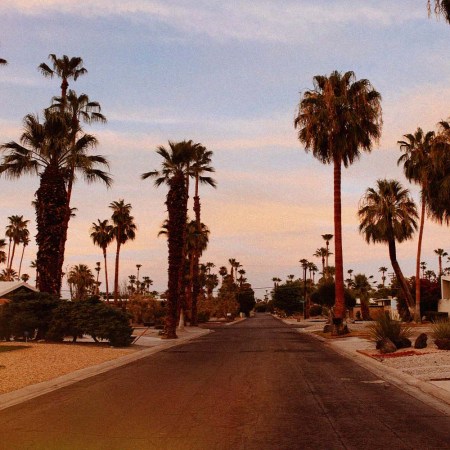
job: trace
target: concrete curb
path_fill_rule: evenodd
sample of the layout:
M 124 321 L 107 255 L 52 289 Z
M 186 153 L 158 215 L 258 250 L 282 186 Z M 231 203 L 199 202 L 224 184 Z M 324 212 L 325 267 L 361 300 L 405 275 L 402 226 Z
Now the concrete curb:
M 230 326 L 241 322 L 247 320 L 247 319 L 245 316 L 244 318 L 240 318 L 232 322 L 226 323 L 225 326 Z
M 193 334 L 183 336 L 175 340 L 163 341 L 159 344 L 150 348 L 139 350 L 131 354 L 127 355 L 96 365 L 84 368 L 53 379 L 29 386 L 4 394 L 0 395 L 0 411 L 26 401 L 80 381 L 122 366 L 146 357 L 167 349 L 181 345 L 193 339 L 209 334 L 213 330 L 205 329 L 199 329 Z

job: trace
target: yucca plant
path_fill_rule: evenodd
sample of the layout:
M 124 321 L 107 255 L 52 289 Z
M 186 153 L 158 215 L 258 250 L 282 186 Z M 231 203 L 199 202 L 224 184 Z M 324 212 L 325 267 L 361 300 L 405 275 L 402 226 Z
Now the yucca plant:
M 391 319 L 388 315 L 382 314 L 371 324 L 368 327 L 370 338 L 372 341 L 379 342 L 384 339 L 388 338 L 399 348 L 400 348 L 398 344 L 407 339 L 411 336 L 412 331 L 411 327 L 398 321 Z
M 448 319 L 440 319 L 442 320 L 438 320 L 431 325 L 433 339 L 450 339 L 450 320 Z

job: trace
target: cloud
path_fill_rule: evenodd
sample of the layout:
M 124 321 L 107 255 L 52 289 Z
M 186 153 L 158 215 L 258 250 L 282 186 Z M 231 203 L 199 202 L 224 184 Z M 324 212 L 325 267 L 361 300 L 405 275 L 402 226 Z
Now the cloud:
M 231 39 L 276 42 L 289 42 L 297 38 L 311 39 L 310 33 L 322 33 L 331 25 L 343 25 L 358 24 L 363 22 L 385 26 L 415 19 L 426 14 L 420 6 L 414 8 L 405 0 L 384 3 L 382 8 L 376 0 L 361 2 L 352 0 L 317 1 L 315 5 L 299 1 L 284 1 L 281 7 L 279 2 L 260 0 L 256 9 L 254 2 L 249 0 L 241 0 L 230 3 L 217 0 L 198 0 L 192 1 L 170 0 L 92 0 L 88 3 L 69 0 L 2 0 L 0 11 L 7 12 L 13 10 L 22 14 L 37 15 L 52 13 L 77 15 L 86 18 L 103 17 L 107 16 L 125 18 L 134 22 L 146 23 L 151 19 L 192 35 L 205 35 L 218 40 Z

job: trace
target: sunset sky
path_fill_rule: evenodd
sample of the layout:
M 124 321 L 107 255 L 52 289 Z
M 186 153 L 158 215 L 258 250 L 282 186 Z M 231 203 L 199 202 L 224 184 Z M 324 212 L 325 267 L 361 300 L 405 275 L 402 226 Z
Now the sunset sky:
M 0 57 L 8 60 L 8 65 L 0 68 L 0 143 L 19 139 L 23 117 L 29 113 L 40 113 L 59 92 L 59 79 L 45 79 L 36 68 L 52 54 L 82 57 L 88 74 L 69 84 L 77 93 L 85 93 L 100 103 L 109 123 L 85 128 L 99 138 L 98 153 L 109 157 L 114 184 L 108 191 L 103 185 L 76 184 L 72 206 L 79 208 L 76 217 L 71 220 L 64 268 L 86 262 L 93 269 L 102 252 L 89 240 L 89 227 L 94 220 L 110 218 L 109 202 L 123 198 L 132 205 L 138 229 L 137 239 L 122 249 L 121 279 L 136 273 L 136 264 L 142 264 L 140 275 L 152 277 L 156 291 L 167 288 L 167 243 L 156 235 L 166 215 L 164 202 L 167 189 L 139 179 L 142 173 L 158 168 L 161 162 L 155 147 L 179 140 L 190 139 L 212 149 L 218 189 L 202 188 L 202 221 L 211 229 L 210 245 L 202 260 L 228 266 L 229 257 L 240 261 L 259 298 L 274 276 L 300 275 L 299 259 L 305 258 L 320 264 L 312 254 L 325 243 L 320 235 L 333 232 L 332 167 L 322 165 L 298 143 L 293 123 L 301 93 L 312 88 L 313 75 L 353 70 L 358 78 L 368 78 L 383 97 L 383 137 L 370 155 L 365 155 L 343 174 L 342 196 L 343 202 L 344 269 L 381 278 L 377 268 L 387 266 L 392 272 L 386 245 L 367 245 L 358 233 L 357 206 L 363 192 L 379 178 L 395 178 L 408 185 L 396 162 L 401 153 L 396 142 L 419 126 L 427 131 L 435 129 L 437 121 L 450 118 L 450 25 L 427 16 L 426 0 L 287 0 L 281 1 L 145 0 L 1 0 L 2 27 L 0 33 Z M 9 215 L 20 214 L 31 220 L 31 236 L 36 235 L 32 200 L 38 185 L 37 176 L 12 181 L 1 177 L 0 229 L 4 229 Z M 433 250 L 440 247 L 450 252 L 450 228 L 426 222 L 422 260 L 437 272 L 437 258 Z M 413 275 L 417 239 L 398 246 L 399 263 L 407 276 Z M 35 256 L 34 238 L 25 255 L 25 267 Z M 418 201 L 418 187 L 409 187 Z

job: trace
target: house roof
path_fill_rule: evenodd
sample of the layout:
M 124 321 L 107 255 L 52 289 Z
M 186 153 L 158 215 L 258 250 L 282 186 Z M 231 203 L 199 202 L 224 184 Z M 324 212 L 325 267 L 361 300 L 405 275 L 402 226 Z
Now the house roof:
M 0 298 L 22 287 L 34 292 L 38 292 L 38 290 L 34 287 L 25 282 L 11 281 L 4 281 L 0 282 Z

